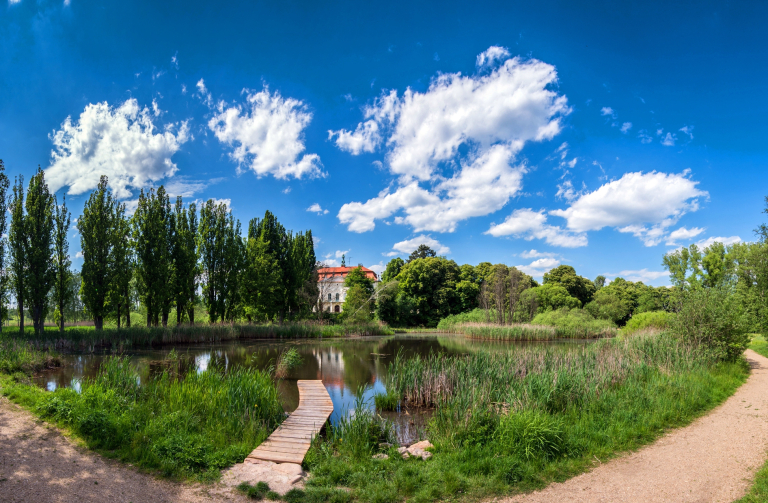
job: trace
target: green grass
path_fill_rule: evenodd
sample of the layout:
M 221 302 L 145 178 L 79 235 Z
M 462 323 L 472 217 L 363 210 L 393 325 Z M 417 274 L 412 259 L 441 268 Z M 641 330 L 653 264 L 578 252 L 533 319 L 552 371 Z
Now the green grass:
M 646 312 L 633 315 L 621 330 L 621 335 L 629 335 L 642 330 L 654 329 L 657 330 L 666 330 L 674 318 L 674 314 L 663 311 L 653 311 L 651 312 Z
M 387 386 L 407 405 L 434 408 L 427 430 L 428 438 L 435 445 L 431 460 L 402 459 L 395 450 L 379 443 L 388 429 L 375 416 L 360 414 L 365 426 L 358 425 L 353 436 L 341 426 L 324 442 L 315 442 L 306 461 L 312 473 L 307 488 L 349 488 L 353 500 L 376 502 L 458 500 L 475 500 L 531 490 L 574 476 L 617 454 L 655 441 L 666 429 L 685 425 L 723 401 L 747 378 L 748 368 L 743 360 L 733 363 L 715 363 L 704 353 L 666 334 L 601 341 L 566 352 L 551 348 L 533 347 L 510 353 L 480 352 L 462 356 L 435 355 L 425 358 L 395 359 L 387 374 Z M 371 459 L 371 453 L 386 452 L 390 457 L 385 460 Z
M 199 373 L 194 371 L 178 373 L 170 370 L 139 385 L 139 377 L 126 358 L 113 357 L 103 363 L 96 379 L 82 381 L 79 392 L 69 388 L 60 388 L 51 393 L 8 376 L 0 376 L 0 391 L 12 400 L 28 408 L 41 418 L 66 428 L 85 441 L 87 446 L 103 454 L 170 477 L 209 480 L 217 479 L 221 469 L 243 460 L 284 418 L 276 386 L 268 373 L 242 368 L 224 370 L 215 368 Z
M 12 374 L 18 372 L 26 374 L 31 374 L 47 368 L 59 367 L 60 363 L 58 356 L 53 352 L 36 350 L 24 341 L 20 341 L 7 335 L 2 335 L 0 338 L 0 373 Z
M 734 503 L 763 503 L 768 501 L 768 460 L 756 474 L 754 482 L 748 494 Z M 753 334 L 749 348 L 763 356 L 768 357 L 768 342 L 762 334 Z
M 110 348 L 117 351 L 128 348 L 143 348 L 174 344 L 199 343 L 216 343 L 235 340 L 258 339 L 341 337 L 352 335 L 389 335 L 393 333 L 390 329 L 377 323 L 362 325 L 329 325 L 312 322 L 292 322 L 281 325 L 275 324 L 214 324 L 180 325 L 165 328 L 161 327 L 135 327 L 97 331 L 90 327 L 68 327 L 63 334 L 54 329 L 47 329 L 41 334 L 35 334 L 31 331 L 26 331 L 23 338 L 39 348 L 51 348 L 69 350 L 92 350 L 99 347 Z M 15 338 L 21 338 L 17 331 Z

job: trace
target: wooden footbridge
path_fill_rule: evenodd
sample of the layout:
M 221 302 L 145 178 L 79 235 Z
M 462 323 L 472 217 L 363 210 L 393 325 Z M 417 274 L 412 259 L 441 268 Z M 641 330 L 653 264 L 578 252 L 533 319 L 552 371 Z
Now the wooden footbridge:
M 247 457 L 251 459 L 270 461 L 278 463 L 292 463 L 301 464 L 311 444 L 312 439 L 320 430 L 328 419 L 334 408 L 333 403 L 321 380 L 298 380 L 299 397 L 299 406 L 271 435 Z

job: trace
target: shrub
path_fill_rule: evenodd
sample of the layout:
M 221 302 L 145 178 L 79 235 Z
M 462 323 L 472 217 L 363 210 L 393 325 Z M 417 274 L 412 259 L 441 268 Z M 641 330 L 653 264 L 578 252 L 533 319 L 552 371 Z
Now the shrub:
M 534 410 L 526 410 L 519 413 L 513 413 L 503 417 L 500 422 L 495 437 L 499 451 L 508 454 L 512 453 L 527 460 L 538 458 L 553 459 L 560 455 L 564 452 L 564 431 L 562 422 L 547 414 Z
M 685 341 L 699 344 L 706 348 L 716 360 L 733 361 L 743 353 L 749 342 L 749 337 L 744 323 L 743 308 L 726 288 L 697 288 L 685 292 L 681 298 L 677 314 L 671 325 L 672 331 Z
M 649 312 L 639 313 L 632 316 L 627 323 L 621 330 L 622 334 L 627 335 L 634 333 L 640 330 L 651 328 L 655 329 L 664 330 L 668 328 L 675 315 L 664 311 L 653 311 Z
M 559 327 L 574 328 L 583 328 L 595 331 L 605 330 L 615 328 L 614 324 L 608 320 L 595 319 L 588 311 L 576 308 L 570 309 L 564 308 L 557 310 L 547 311 L 539 314 L 532 320 L 532 324 L 537 325 L 547 325 Z

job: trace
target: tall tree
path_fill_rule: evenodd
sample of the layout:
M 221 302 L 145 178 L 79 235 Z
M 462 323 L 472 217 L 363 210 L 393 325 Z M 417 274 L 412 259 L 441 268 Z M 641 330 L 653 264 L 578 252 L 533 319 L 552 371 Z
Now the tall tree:
M 244 313 L 249 322 L 255 319 L 261 321 L 270 320 L 275 313 L 274 307 L 279 304 L 280 276 L 279 266 L 275 257 L 269 252 L 269 243 L 261 236 L 248 238 L 246 249 L 246 258 L 243 271 L 242 292 L 241 298 L 244 305 Z
M 428 246 L 424 244 L 420 244 L 417 249 L 412 252 L 409 257 L 407 261 L 409 263 L 417 259 L 421 258 L 436 257 L 436 252 Z
M 69 300 L 71 293 L 70 285 L 72 276 L 70 269 L 71 265 L 71 260 L 69 256 L 69 247 L 67 235 L 71 221 L 71 216 L 66 206 L 66 198 L 63 196 L 61 205 L 55 205 L 54 258 L 53 262 L 55 273 L 55 279 L 53 289 L 53 298 L 59 314 L 59 326 L 60 332 L 64 332 L 65 314 L 65 307 Z
M 125 204 L 116 203 L 114 206 L 113 225 L 111 236 L 112 246 L 110 259 L 113 271 L 111 276 L 110 295 L 110 306 L 115 314 L 118 328 L 120 328 L 123 315 L 125 315 L 126 326 L 130 327 L 130 284 L 133 274 L 134 264 L 130 223 L 125 214 L 126 209 Z
M 174 219 L 175 229 L 173 245 L 173 259 L 175 271 L 174 278 L 175 282 L 174 291 L 177 316 L 177 324 L 182 323 L 184 315 L 188 315 L 190 323 L 194 323 L 194 304 L 197 285 L 197 258 L 196 241 L 197 223 L 196 206 L 193 202 L 185 209 L 180 195 L 177 199 L 174 211 Z
M 12 290 L 15 297 L 18 311 L 20 333 L 24 334 L 24 312 L 26 289 L 27 250 L 28 248 L 24 209 L 24 193 L 23 177 L 19 176 L 15 181 L 13 188 L 13 192 L 10 203 L 11 221 L 9 229 L 9 245 L 11 262 L 10 266 Z
M 6 305 L 8 290 L 9 277 L 8 264 L 6 258 L 7 239 L 4 237 L 0 237 L 0 331 L 2 331 L 2 321 L 7 318 L 7 309 Z M 9 180 L 6 174 L 3 161 L 0 158 L 0 236 L 5 236 L 7 231 L 7 219 L 6 215 L 8 208 L 8 198 Z
M 236 222 L 224 203 L 216 203 L 209 199 L 201 208 L 198 229 L 198 246 L 201 264 L 203 300 L 208 310 L 210 321 L 215 323 L 219 320 L 233 319 L 239 306 L 240 284 L 240 276 L 245 253 L 243 241 L 240 235 L 240 222 Z
M 83 303 L 92 317 L 97 330 L 102 330 L 104 318 L 108 311 L 107 303 L 113 283 L 114 266 L 112 249 L 115 242 L 114 234 L 116 207 L 116 202 L 108 185 L 108 180 L 107 176 L 101 176 L 97 189 L 91 194 L 83 209 L 83 213 L 79 219 L 77 225 L 81 238 L 81 245 L 83 257 L 81 293 Z
M 174 297 L 172 253 L 173 231 L 170 202 L 164 187 L 160 186 L 157 191 L 151 189 L 146 193 L 141 190 L 137 208 L 133 218 L 133 230 L 136 253 L 138 288 L 141 300 L 147 310 L 147 326 L 158 326 L 162 317 L 163 326 L 167 326 L 167 319 Z
M 52 258 L 53 254 L 54 234 L 54 212 L 55 204 L 54 197 L 49 190 L 42 170 L 39 166 L 36 173 L 30 180 L 25 203 L 26 213 L 26 226 L 28 248 L 27 253 L 26 283 L 27 295 L 35 332 L 42 333 L 48 308 L 48 298 L 55 279 L 55 271 Z

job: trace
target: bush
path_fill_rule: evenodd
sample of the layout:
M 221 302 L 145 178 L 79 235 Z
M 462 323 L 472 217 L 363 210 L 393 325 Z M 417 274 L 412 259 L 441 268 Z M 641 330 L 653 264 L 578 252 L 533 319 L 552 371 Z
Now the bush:
M 685 341 L 699 344 L 708 350 L 715 359 L 726 361 L 735 361 L 745 350 L 749 342 L 749 338 L 744 321 L 743 308 L 736 300 L 735 296 L 725 288 L 697 288 L 685 292 L 681 298 L 677 314 L 671 325 L 672 331 Z
M 663 311 L 653 311 L 651 312 L 638 313 L 632 316 L 627 323 L 621 330 L 622 334 L 627 335 L 634 333 L 640 330 L 651 328 L 662 330 L 667 329 L 674 318 L 674 314 Z
M 594 331 L 597 331 L 615 328 L 615 326 L 611 321 L 595 319 L 588 311 L 576 308 L 570 309 L 564 308 L 564 309 L 548 311 L 539 314 L 530 322 L 535 325 L 546 325 L 559 327 L 576 328 L 587 328 Z

